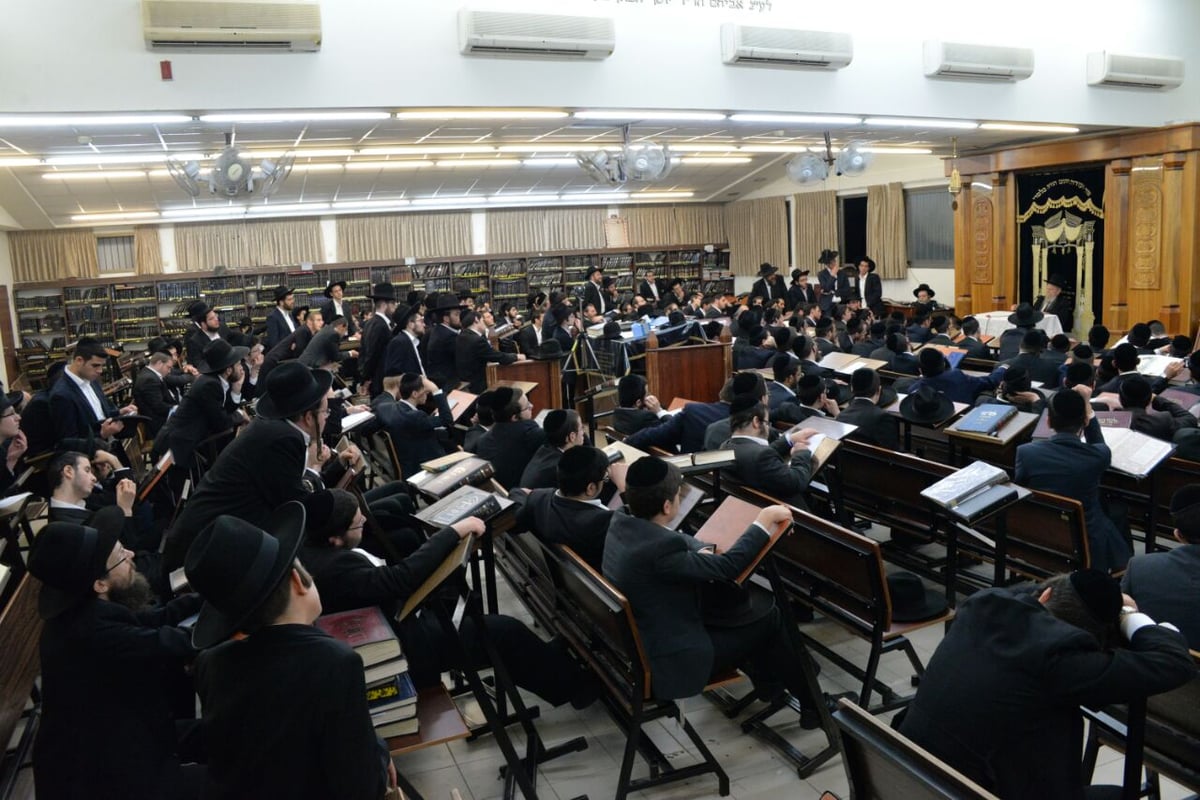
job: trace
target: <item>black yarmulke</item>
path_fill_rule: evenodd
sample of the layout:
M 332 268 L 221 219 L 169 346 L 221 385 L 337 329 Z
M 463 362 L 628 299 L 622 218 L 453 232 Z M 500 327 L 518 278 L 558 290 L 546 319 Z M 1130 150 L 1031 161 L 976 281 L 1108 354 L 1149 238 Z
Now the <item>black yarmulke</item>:
M 664 480 L 669 473 L 669 466 L 667 462 L 655 457 L 643 457 L 634 462 L 628 469 L 626 475 L 626 485 L 635 488 L 648 488 L 656 485 Z
M 1119 617 L 1123 603 L 1122 594 L 1118 582 L 1105 572 L 1094 569 L 1084 569 L 1070 574 L 1070 582 L 1091 616 L 1098 622 L 1105 624 L 1115 623 Z

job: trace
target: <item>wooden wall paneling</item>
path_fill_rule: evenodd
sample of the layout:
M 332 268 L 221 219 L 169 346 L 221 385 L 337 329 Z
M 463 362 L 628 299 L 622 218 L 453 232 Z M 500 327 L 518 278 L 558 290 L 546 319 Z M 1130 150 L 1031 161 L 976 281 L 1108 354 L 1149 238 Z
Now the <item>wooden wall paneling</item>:
M 6 373 L 10 384 L 18 377 L 18 366 L 16 356 L 17 343 L 13 332 L 15 327 L 12 310 L 13 306 L 10 300 L 8 287 L 0 284 L 0 342 L 3 346 Z
M 1161 159 L 1155 158 L 1134 159 L 1129 178 L 1127 230 L 1127 250 L 1125 270 L 1127 285 L 1128 325 L 1155 318 L 1159 310 L 1164 289 L 1163 271 L 1165 266 L 1163 255 L 1164 228 L 1163 175 Z
M 970 176 L 963 176 L 963 189 L 955 200 L 953 209 L 954 223 L 955 282 L 954 302 L 956 315 L 962 318 L 973 313 L 973 285 L 971 279 L 971 265 L 973 257 L 973 228 L 972 205 L 974 193 Z
M 1130 237 L 1128 228 L 1129 210 L 1128 196 L 1132 164 L 1131 160 L 1121 159 L 1110 163 L 1106 171 L 1103 269 L 1104 275 L 1103 323 L 1112 331 L 1124 331 L 1128 329 L 1129 319 L 1126 273 Z
M 1180 297 L 1179 302 L 1181 314 L 1179 331 L 1196 337 L 1200 314 L 1200 241 L 1194 222 L 1200 214 L 1200 152 L 1192 151 L 1184 154 L 1183 185 L 1183 203 L 1179 215 L 1182 221 L 1180 258 L 1178 264 L 1180 275 L 1179 285 Z
M 1182 330 L 1181 300 L 1183 296 L 1180 291 L 1181 273 L 1186 269 L 1185 229 L 1190 229 L 1194 224 L 1194 217 L 1187 214 L 1184 170 L 1186 159 L 1183 153 L 1168 153 L 1161 160 L 1161 167 L 1164 210 L 1164 228 L 1162 240 L 1161 287 L 1159 307 L 1151 318 L 1160 319 L 1172 333 Z
M 1025 145 L 992 153 L 959 157 L 956 163 L 961 173 L 983 174 L 989 172 L 1009 172 L 1060 166 L 1116 161 L 1147 155 L 1200 150 L 1200 125 L 1185 124 L 1161 128 L 1125 130 L 1113 133 Z M 947 176 L 953 165 L 948 159 L 946 165 Z
M 999 274 L 995 277 L 991 310 L 1008 310 L 1018 301 L 1019 256 L 1018 251 L 1020 243 L 1017 226 L 1018 207 L 1016 176 L 1009 171 L 995 175 L 993 185 L 996 196 L 996 213 Z

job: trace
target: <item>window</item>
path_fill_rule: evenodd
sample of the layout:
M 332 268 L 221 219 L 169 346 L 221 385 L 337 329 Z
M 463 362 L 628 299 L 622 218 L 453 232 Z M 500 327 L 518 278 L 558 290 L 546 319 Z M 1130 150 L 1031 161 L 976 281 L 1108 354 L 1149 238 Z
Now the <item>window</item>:
M 841 264 L 854 264 L 867 253 L 866 242 L 867 214 L 867 198 L 864 194 L 856 196 L 847 196 L 839 198 L 840 250 Z
M 954 268 L 954 233 L 953 212 L 950 205 L 951 198 L 944 187 L 930 187 L 932 188 L 905 190 L 906 227 L 908 258 L 912 267 L 938 268 Z
M 130 273 L 136 272 L 136 267 L 134 251 L 134 237 L 130 235 L 119 235 L 117 236 L 103 236 L 97 237 L 97 247 L 99 271 L 101 275 L 107 274 Z

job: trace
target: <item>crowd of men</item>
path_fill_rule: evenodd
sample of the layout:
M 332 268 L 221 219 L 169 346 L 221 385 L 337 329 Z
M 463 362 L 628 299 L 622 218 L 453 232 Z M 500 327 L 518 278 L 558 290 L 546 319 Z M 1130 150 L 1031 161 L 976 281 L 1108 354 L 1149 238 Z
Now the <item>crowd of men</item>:
M 901 724 L 905 734 L 1003 797 L 1080 796 L 1078 704 L 1115 702 L 1174 688 L 1195 674 L 1187 647 L 1200 648 L 1200 614 L 1192 590 L 1200 579 L 1200 485 L 1179 490 L 1171 504 L 1178 548 L 1134 557 L 1128 519 L 1100 485 L 1111 460 L 1095 411 L 1127 409 L 1134 429 L 1200 451 L 1196 417 L 1161 393 L 1179 369 L 1149 381 L 1137 369 L 1140 356 L 1171 351 L 1200 373 L 1191 340 L 1138 324 L 1112 349 L 1102 325 L 1089 330 L 1087 344 L 1046 338 L 1037 323 L 1064 308 L 1054 280 L 1043 297 L 1014 309 L 996 356 L 975 320 L 938 307 L 927 284 L 917 288 L 910 313 L 884 314 L 881 282 L 869 257 L 843 270 L 837 252 L 824 251 L 815 286 L 806 270 L 794 270 L 790 287 L 765 263 L 747 297 L 705 296 L 646 271 L 634 296 L 621 296 L 614 278 L 593 267 L 579 292 L 532 292 L 524 312 L 453 294 L 399 294 L 386 280 L 372 286 L 361 317 L 334 281 L 319 306 L 298 310 L 292 289 L 280 285 L 260 336 L 247 319 L 231 330 L 202 300 L 192 304 L 187 336 L 150 341 L 128 405 L 115 408 L 99 382 L 111 355 L 100 342 L 84 337 L 40 392 L 0 395 L 0 491 L 12 487 L 27 460 L 43 454 L 49 522 L 34 539 L 28 568 L 41 581 L 43 718 L 34 754 L 36 791 L 43 797 L 381 797 L 397 780 L 390 755 L 371 727 L 360 660 L 311 624 L 320 614 L 378 605 L 393 622 L 418 688 L 439 684 L 446 669 L 487 666 L 489 639 L 518 686 L 553 705 L 587 706 L 603 688 L 562 641 L 546 641 L 513 616 L 493 612 L 463 619 L 455 642 L 432 612 L 396 620 L 396 612 L 462 539 L 486 534 L 485 521 L 471 516 L 428 536 L 414 516 L 419 501 L 403 481 L 352 493 L 338 484 L 363 468 L 364 454 L 342 437 L 350 414 L 373 412 L 359 432 L 387 431 L 405 476 L 459 447 L 487 460 L 515 503 L 516 527 L 551 545 L 568 545 L 630 600 L 661 700 L 695 696 L 713 676 L 740 668 L 764 702 L 791 693 L 803 728 L 819 727 L 824 696 L 773 599 L 757 590 L 712 592 L 748 567 L 773 530 L 806 505 L 818 435 L 805 421 L 830 417 L 857 426 L 853 438 L 899 450 L 899 420 L 932 425 L 951 416 L 954 403 L 1001 403 L 1046 413 L 1054 436 L 1017 448 L 1015 481 L 1079 500 L 1085 508 L 1092 568 L 1029 588 L 981 591 L 964 602 Z M 487 364 L 570 356 L 586 327 L 652 317 L 730 328 L 735 371 L 715 398 L 697 398 L 671 414 L 639 373 L 620 377 L 611 425 L 630 447 L 671 451 L 732 450 L 728 476 L 775 498 L 727 551 L 716 553 L 677 527 L 685 480 L 676 467 L 652 455 L 624 464 L 595 446 L 575 409 L 552 409 L 535 423 L 531 400 L 520 389 L 487 383 Z M 143 492 L 132 476 L 123 440 L 141 429 L 168 478 Z M 886 386 L 872 367 L 842 378 L 819 362 L 835 351 L 878 360 L 900 379 Z M 995 364 L 976 376 L 950 365 L 943 346 Z M 461 387 L 476 396 L 471 413 L 456 416 L 448 394 Z M 182 567 L 189 589 L 177 596 L 171 575 Z

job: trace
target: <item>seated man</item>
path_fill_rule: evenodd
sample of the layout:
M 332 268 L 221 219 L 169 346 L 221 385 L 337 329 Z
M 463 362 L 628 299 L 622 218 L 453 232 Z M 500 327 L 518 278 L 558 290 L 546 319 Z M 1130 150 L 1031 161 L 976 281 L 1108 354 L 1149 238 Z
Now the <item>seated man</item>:
M 770 409 L 773 414 L 785 403 L 797 403 L 796 387 L 799 373 L 798 360 L 794 361 L 786 354 L 782 354 L 775 357 L 771 363 L 773 374 L 773 379 L 767 386 L 770 399 Z
M 207 798 L 276 797 L 303 798 L 380 798 L 397 779 L 387 746 L 375 734 L 368 709 L 362 660 L 353 650 L 311 624 L 322 612 L 321 597 L 312 579 L 296 557 L 304 537 L 305 513 L 300 503 L 288 503 L 273 512 L 266 531 L 228 514 L 218 517 L 198 535 L 187 554 L 186 571 L 190 582 L 204 600 L 193 634 L 193 644 L 204 650 L 196 660 L 195 673 L 209 758 Z
M 954 402 L 973 404 L 982 392 L 995 390 L 1003 378 L 1006 367 L 998 366 L 989 376 L 968 376 L 958 369 L 950 367 L 943 354 L 935 349 L 924 349 L 919 352 L 920 373 L 921 377 L 906 390 L 910 393 L 916 392 L 920 387 L 928 385 L 939 391 Z
M 557 466 L 557 488 L 544 488 L 514 493 L 512 497 L 518 504 L 515 531 L 530 531 L 538 539 L 548 544 L 568 545 L 597 570 L 601 570 L 604 542 L 613 511 L 604 505 L 600 498 L 609 480 L 611 466 L 604 451 L 584 444 L 564 452 Z
M 907 338 L 902 330 L 895 330 L 885 335 L 885 347 L 874 351 L 870 354 L 870 358 L 887 362 L 886 369 L 904 375 L 919 375 L 919 362 L 916 356 L 910 351 Z
M 648 394 L 646 380 L 642 375 L 631 374 L 621 377 L 618 383 L 618 407 L 613 411 L 612 426 L 617 432 L 627 436 L 654 425 L 664 417 L 671 415 L 661 408 L 661 404 L 654 395 Z
M 171 703 L 184 678 L 183 668 L 194 654 L 188 633 L 174 626 L 199 610 L 200 598 L 189 594 L 159 608 L 152 608 L 153 595 L 144 577 L 134 570 L 131 553 L 117 541 L 123 527 L 122 511 L 112 506 L 97 513 L 88 526 L 51 521 L 33 541 L 28 570 L 41 581 L 39 613 L 46 621 L 39 641 L 42 707 L 34 745 L 34 783 L 38 798 L 119 797 L 145 799 L 200 797 L 203 775 L 181 769 L 181 762 L 189 761 L 186 744 L 196 739 L 186 722 L 177 727 Z
M 1156 619 L 1171 623 L 1179 629 L 1191 650 L 1200 650 L 1200 606 L 1195 601 L 1200 592 L 1200 485 L 1192 484 L 1177 490 L 1171 498 L 1170 509 L 1175 527 L 1174 536 L 1180 545 L 1167 551 L 1136 555 L 1130 560 L 1121 582 L 1122 590 L 1133 597 L 1141 610 Z
M 1132 555 L 1132 548 L 1126 537 L 1106 512 L 1101 501 L 1100 482 L 1111 461 L 1111 454 L 1088 400 L 1092 392 L 1086 386 L 1080 385 L 1054 393 L 1048 403 L 1050 425 L 1056 434 L 1048 440 L 1031 442 L 1017 447 L 1015 465 L 1015 481 L 1021 485 L 1079 500 L 1084 509 L 1092 567 L 1109 572 L 1122 568 Z M 1087 441 L 1081 442 L 1079 438 L 1081 429 Z
M 1117 375 L 1100 384 L 1097 389 L 1097 393 L 1117 393 L 1125 380 L 1136 377 L 1143 377 L 1137 369 L 1140 359 L 1137 349 L 1131 343 L 1125 342 L 1116 346 L 1111 353 L 1111 368 Z M 1165 368 L 1163 376 L 1154 378 L 1150 383 L 1152 391 L 1157 394 L 1167 388 L 1169 380 L 1179 374 L 1182 369 L 1182 362 L 1173 362 Z
M 804 498 L 812 473 L 812 454 L 807 445 L 814 431 L 807 429 L 779 436 L 774 443 L 769 443 L 769 409 L 753 394 L 735 396 L 731 404 L 730 424 L 732 435 L 722 448 L 734 450 L 735 464 L 728 471 L 731 476 L 744 485 L 753 487 L 781 501 L 802 509 L 808 509 Z
M 1008 366 L 1022 366 L 1028 371 L 1031 380 L 1040 382 L 1049 389 L 1056 389 L 1055 382 L 1058 376 L 1058 368 L 1062 361 L 1057 362 L 1044 357 L 1046 343 L 1045 332 L 1035 328 L 1028 331 L 1022 339 L 1018 355 L 1004 362 Z
M 485 535 L 485 523 L 475 516 L 466 518 L 433 534 L 420 548 L 396 565 L 376 564 L 360 548 L 364 519 L 352 494 L 339 490 L 326 490 L 309 495 L 303 500 L 306 511 L 304 547 L 299 552 L 321 592 L 322 613 L 333 613 L 378 605 L 391 620 L 413 593 L 435 570 L 463 537 Z M 484 616 L 486 631 L 516 684 L 555 705 L 572 702 L 582 709 L 596 698 L 597 686 L 583 673 L 561 644 L 545 642 L 516 619 L 499 613 Z M 419 610 L 396 625 L 414 684 L 418 689 L 440 685 L 442 672 L 458 666 L 454 648 L 435 614 Z M 478 669 L 490 666 L 475 621 L 467 617 L 458 631 L 468 655 Z
M 626 498 L 631 514 L 614 514 L 604 548 L 603 574 L 629 601 L 651 666 L 653 696 L 663 699 L 680 699 L 699 694 L 708 682 L 736 667 L 748 672 L 760 697 L 771 698 L 784 686 L 801 705 L 801 726 L 809 730 L 820 726 L 818 688 L 807 683 L 801 660 L 808 657 L 785 631 L 779 609 L 771 602 L 750 602 L 738 622 L 729 625 L 729 615 L 721 615 L 723 624 L 705 622 L 722 609 L 702 605 L 700 588 L 715 582 L 731 582 L 769 541 L 768 531 L 791 520 L 791 512 L 781 505 L 764 508 L 729 551 L 716 555 L 693 537 L 663 527 L 678 511 L 682 478 L 678 468 L 652 456 L 632 463 L 627 474 Z
M 169 354 L 161 352 L 153 352 L 150 356 L 145 367 L 139 372 L 134 384 L 133 397 L 142 414 L 150 418 L 146 433 L 152 438 L 156 436 L 180 401 L 180 394 L 164 379 L 172 370 L 173 360 Z
M 713 423 L 728 418 L 729 408 L 728 403 L 735 391 L 734 386 L 738 381 L 749 381 L 761 386 L 762 378 L 755 372 L 738 373 L 723 386 L 717 402 L 710 403 L 698 402 L 687 403 L 679 412 L 672 414 L 658 424 L 643 429 L 625 439 L 629 445 L 645 450 L 655 446 L 672 452 L 678 448 L 680 452 L 690 453 L 708 449 L 707 444 L 710 440 L 708 430 Z
M 480 440 L 494 426 L 494 411 L 493 407 L 494 395 L 492 391 L 486 391 L 477 397 L 475 405 L 475 413 L 470 427 L 465 433 L 463 439 L 463 449 L 469 452 L 476 453 Z
M 1008 321 L 1015 327 L 1005 330 L 1000 336 L 998 346 L 998 360 L 1005 361 L 1018 355 L 1023 338 L 1044 318 L 1043 312 L 1036 310 L 1030 303 L 1021 303 L 1014 309 L 1014 313 L 1009 316 Z
M 954 343 L 954 347 L 967 350 L 966 357 L 975 359 L 990 360 L 994 357 L 992 350 L 980 340 L 980 326 L 978 321 L 973 315 L 963 319 L 961 329 L 963 337 Z
M 97 467 L 102 471 L 114 471 L 121 468 L 116 458 L 100 448 L 94 455 L 96 467 L 88 456 L 76 451 L 67 451 L 56 456 L 47 467 L 47 484 L 50 491 L 48 518 L 50 522 L 86 523 L 99 509 L 115 506 L 122 510 L 123 524 L 120 537 L 123 545 L 136 553 L 138 569 L 154 579 L 153 564 L 157 563 L 160 534 L 146 517 L 135 517 L 136 484 L 128 478 L 112 477 L 112 496 L 101 490 Z
M 815 374 L 806 374 L 799 381 L 797 387 L 797 401 L 793 410 L 797 413 L 788 420 L 801 421 L 813 416 L 834 418 L 838 416 L 839 410 L 837 400 L 829 396 L 827 381 Z
M 586 437 L 586 429 L 578 413 L 573 410 L 553 409 L 545 417 L 543 425 L 546 441 L 534 454 L 525 467 L 517 486 L 528 489 L 551 488 L 557 486 L 557 468 L 562 455 L 569 449 L 585 443 Z
M 917 744 L 1001 798 L 1084 798 L 1081 773 L 1083 720 L 1078 706 L 1101 707 L 1174 689 L 1191 679 L 1196 672 L 1181 635 L 1137 611 L 1132 598 L 1123 598 L 1116 580 L 1094 569 L 1053 578 L 1032 592 L 999 588 L 980 591 L 959 603 L 957 617 L 931 659 L 899 730 Z
M 405 477 L 416 475 L 421 469 L 421 463 L 444 456 L 447 452 L 448 432 L 453 430 L 454 421 L 445 393 L 430 380 L 419 374 L 406 373 L 400 376 L 388 376 L 383 379 L 383 391 L 372 402 L 372 409 L 392 440 Z M 435 418 L 424 410 L 424 406 L 431 397 L 436 402 L 439 415 Z
M 1171 400 L 1160 395 L 1154 395 L 1149 382 L 1141 376 L 1133 376 L 1122 381 L 1119 388 L 1121 406 L 1132 413 L 1131 429 L 1170 442 L 1178 430 L 1197 427 L 1197 420 L 1186 408 Z
M 476 451 L 477 455 L 493 464 L 496 481 L 506 488 L 518 486 L 525 467 L 546 440 L 545 433 L 531 418 L 532 404 L 521 390 L 503 386 L 493 390 L 492 405 L 495 422 L 491 429 L 480 438 Z
M 878 375 L 874 370 L 867 368 L 856 369 L 851 378 L 851 386 L 853 397 L 847 406 L 838 416 L 839 421 L 858 426 L 857 430 L 850 434 L 852 438 L 892 450 L 900 450 L 899 427 L 898 420 L 884 411 L 880 406 L 882 388 Z

